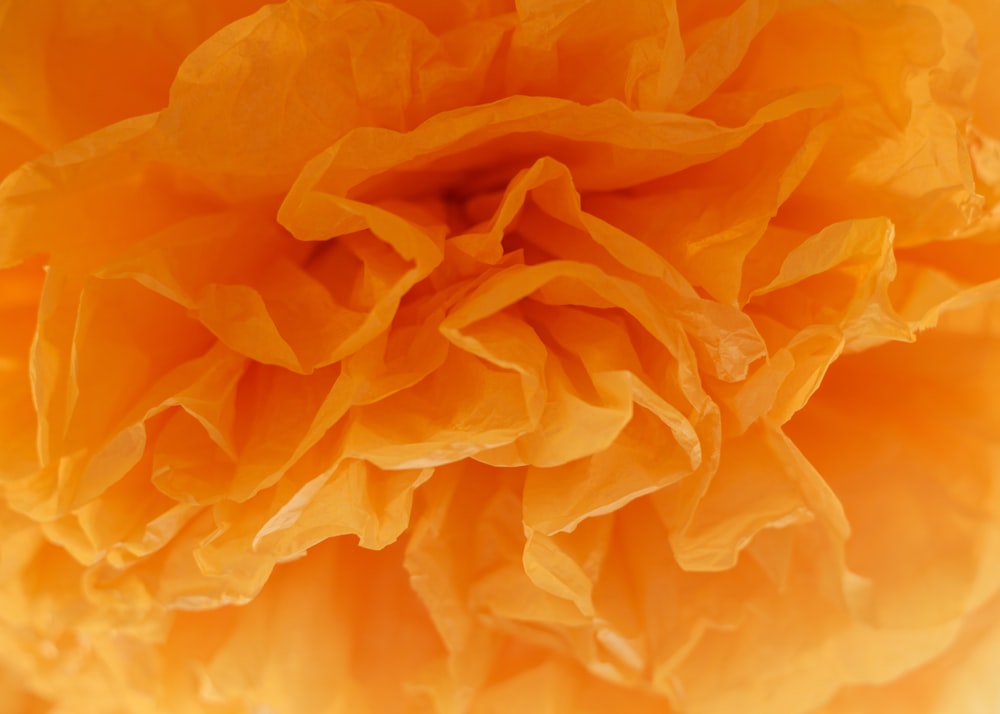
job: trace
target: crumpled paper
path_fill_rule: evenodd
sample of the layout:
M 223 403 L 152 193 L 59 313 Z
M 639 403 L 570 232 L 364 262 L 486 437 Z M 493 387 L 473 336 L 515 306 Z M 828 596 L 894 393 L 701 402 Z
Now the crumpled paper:
M 990 83 L 1000 72 L 1000 12 L 991 0 L 661 2 L 452 0 L 108 3 L 0 2 L 0 449 L 0 695 L 12 712 L 647 712 L 807 714 L 994 712 L 1000 692 L 992 668 L 1000 655 L 1000 413 L 996 401 L 1000 339 L 1000 110 Z

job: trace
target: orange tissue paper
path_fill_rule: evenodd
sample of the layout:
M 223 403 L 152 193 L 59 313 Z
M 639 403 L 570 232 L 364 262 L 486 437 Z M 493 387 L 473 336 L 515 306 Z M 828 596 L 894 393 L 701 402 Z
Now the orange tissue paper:
M 1000 2 L 996 0 L 389 0 L 0 0 L 0 713 L 13 714 L 995 714 L 1000 711 Z

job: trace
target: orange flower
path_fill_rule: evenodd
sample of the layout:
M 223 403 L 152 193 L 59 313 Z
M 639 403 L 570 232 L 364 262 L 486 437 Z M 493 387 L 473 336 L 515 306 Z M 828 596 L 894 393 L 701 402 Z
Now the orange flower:
M 0 696 L 13 713 L 591 712 L 988 714 L 1000 701 L 1000 402 L 1000 106 L 990 86 L 1000 75 L 1000 10 L 992 0 L 442 0 L 258 2 L 11 0 L 0 6 L 0 198 Z

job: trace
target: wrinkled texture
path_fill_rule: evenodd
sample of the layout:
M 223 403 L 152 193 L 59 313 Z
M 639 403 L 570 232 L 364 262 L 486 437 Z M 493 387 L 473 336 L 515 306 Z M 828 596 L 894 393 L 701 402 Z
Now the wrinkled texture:
M 0 701 L 10 714 L 437 712 L 769 714 L 992 714 L 1000 710 L 1000 201 L 1000 8 L 996 0 L 291 0 L 273 5 L 254 0 L 0 0 L 0 339 Z

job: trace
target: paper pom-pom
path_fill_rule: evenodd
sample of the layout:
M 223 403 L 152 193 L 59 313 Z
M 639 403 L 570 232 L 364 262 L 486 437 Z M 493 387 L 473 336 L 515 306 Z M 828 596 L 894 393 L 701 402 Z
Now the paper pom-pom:
M 0 702 L 11 714 L 376 713 L 992 714 L 1000 710 L 1000 110 L 1000 7 L 992 0 L 407 0 L 394 1 L 9 0 L 0 4 L 0 334 Z

